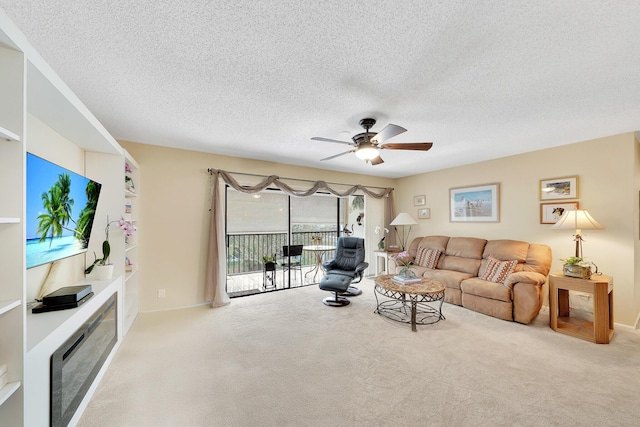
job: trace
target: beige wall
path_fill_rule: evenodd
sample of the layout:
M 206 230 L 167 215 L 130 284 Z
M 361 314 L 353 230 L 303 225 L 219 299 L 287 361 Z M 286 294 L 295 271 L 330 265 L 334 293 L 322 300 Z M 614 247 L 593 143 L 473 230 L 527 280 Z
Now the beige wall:
M 408 212 L 420 222 L 410 235 L 440 234 L 489 238 L 506 238 L 549 244 L 553 251 L 553 270 L 561 269 L 561 258 L 573 256 L 574 246 L 571 232 L 552 230 L 548 224 L 540 224 L 539 180 L 577 175 L 579 179 L 579 202 L 581 208 L 586 208 L 606 228 L 602 230 L 584 230 L 584 254 L 587 259 L 596 263 L 601 271 L 614 277 L 615 287 L 615 322 L 635 326 L 639 312 L 640 292 L 635 280 L 639 225 L 638 191 L 640 187 L 640 151 L 634 134 L 628 133 L 510 157 L 394 180 L 314 169 L 127 142 L 121 143 L 140 164 L 142 188 L 142 211 L 140 223 L 141 253 L 141 311 L 147 311 L 188 306 L 203 303 L 206 236 L 208 227 L 209 191 L 207 168 L 211 167 L 234 171 L 305 179 L 395 187 L 396 212 Z M 494 183 L 500 183 L 500 223 L 449 223 L 449 188 Z M 413 196 L 426 194 L 427 207 L 431 208 L 431 219 L 418 220 L 417 207 L 413 207 Z M 166 289 L 166 299 L 157 299 L 157 289 Z
M 615 322 L 635 326 L 639 311 L 639 290 L 635 278 L 636 247 L 638 243 L 638 149 L 634 133 L 628 133 L 474 164 L 400 179 L 396 186 L 395 199 L 397 212 L 406 211 L 419 221 L 419 225 L 412 232 L 412 237 L 429 234 L 482 237 L 490 239 L 504 238 L 549 244 L 553 252 L 552 271 L 560 270 L 562 265 L 560 259 L 572 256 L 575 248 L 571 232 L 551 229 L 551 225 L 540 223 L 539 180 L 577 175 L 579 179 L 579 207 L 586 209 L 604 226 L 605 230 L 584 230 L 584 256 L 598 265 L 600 271 L 614 277 L 614 296 Z M 500 223 L 449 223 L 449 188 L 480 185 L 489 183 L 500 183 Z M 413 196 L 426 194 L 427 207 L 431 208 L 431 219 L 418 220 L 417 208 L 413 206 Z
M 349 184 L 362 184 L 384 187 L 393 186 L 394 180 L 308 168 L 142 144 L 122 141 L 121 145 L 133 156 L 140 167 L 140 181 L 138 185 L 141 196 L 141 212 L 139 220 L 140 262 L 140 311 L 148 311 L 177 308 L 196 305 L 204 302 L 204 280 L 210 201 L 209 167 L 230 171 L 268 175 L 276 175 L 288 178 L 319 180 Z M 166 299 L 157 299 L 157 289 L 166 289 Z

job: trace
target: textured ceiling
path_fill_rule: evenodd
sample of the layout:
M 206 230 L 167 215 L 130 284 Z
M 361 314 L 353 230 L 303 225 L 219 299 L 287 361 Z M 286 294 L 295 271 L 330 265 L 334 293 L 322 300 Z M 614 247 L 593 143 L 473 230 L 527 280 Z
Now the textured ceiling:
M 116 0 L 107 2 L 72 0 L 0 0 L 0 7 L 19 26 L 33 46 L 117 139 L 300 165 L 390 177 L 400 177 L 640 129 L 640 1 L 492 1 L 474 2 L 459 0 L 278 1 Z M 434 141 L 434 147 L 428 152 L 383 150 L 383 165 L 372 166 L 350 154 L 325 162 L 318 160 L 349 149 L 343 145 L 309 140 L 314 136 L 345 140 L 362 130 L 357 122 L 368 115 L 378 119 L 374 132 L 390 122 L 409 129 L 388 142 Z

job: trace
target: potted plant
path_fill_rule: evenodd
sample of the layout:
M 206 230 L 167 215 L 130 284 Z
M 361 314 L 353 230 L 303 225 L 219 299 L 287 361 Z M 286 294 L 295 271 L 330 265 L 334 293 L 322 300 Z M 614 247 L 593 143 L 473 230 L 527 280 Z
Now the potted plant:
M 390 231 L 386 228 L 381 228 L 380 226 L 376 226 L 375 230 L 374 231 L 376 235 L 381 236 L 380 240 L 378 242 L 378 249 L 380 250 L 384 250 L 385 246 L 385 242 L 386 234 Z
M 119 227 L 125 232 L 125 237 L 131 237 L 136 230 L 136 227 L 130 222 L 121 217 L 119 221 L 111 221 L 110 223 L 107 216 L 107 225 L 105 228 L 105 234 L 106 238 L 102 243 L 102 257 L 98 258 L 97 254 L 94 251 L 94 262 L 85 269 L 85 274 L 91 274 L 95 269 L 96 276 L 98 280 L 106 280 L 112 277 L 113 273 L 114 267 L 109 261 L 111 249 L 109 241 L 109 226 L 114 223 L 118 223 Z
M 275 271 L 276 269 L 276 256 L 275 254 L 273 255 L 266 255 L 262 257 L 262 261 L 264 265 L 264 270 L 267 271 Z
M 414 264 L 413 260 L 410 256 L 407 251 L 402 251 L 397 255 L 396 260 L 401 263 L 402 263 L 403 267 L 399 270 L 398 275 L 403 278 L 411 278 L 416 277 L 415 273 L 409 268 Z
M 109 258 L 111 249 L 110 244 L 108 240 L 108 232 L 107 235 L 107 240 L 103 241 L 102 248 L 103 256 L 100 258 L 98 258 L 94 251 L 94 262 L 85 270 L 85 274 L 90 274 L 95 268 L 97 279 L 100 280 L 107 280 L 112 276 L 114 267 L 113 265 L 109 263 Z
M 589 263 L 585 262 L 582 257 L 573 256 L 567 259 L 560 259 L 564 262 L 563 268 L 563 272 L 565 276 L 580 278 L 584 279 L 588 279 L 592 276 L 591 268 Z

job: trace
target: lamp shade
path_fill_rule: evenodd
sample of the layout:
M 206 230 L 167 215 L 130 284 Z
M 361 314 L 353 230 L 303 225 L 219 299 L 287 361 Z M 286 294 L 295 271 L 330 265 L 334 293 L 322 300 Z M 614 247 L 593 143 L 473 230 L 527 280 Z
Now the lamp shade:
M 395 226 L 398 225 L 414 225 L 419 224 L 408 214 L 403 212 L 403 213 L 398 214 L 394 220 L 389 224 Z
M 589 214 L 587 210 L 566 210 L 560 218 L 551 228 L 554 229 L 571 229 L 575 230 L 588 229 L 604 229 L 604 227 L 600 224 Z

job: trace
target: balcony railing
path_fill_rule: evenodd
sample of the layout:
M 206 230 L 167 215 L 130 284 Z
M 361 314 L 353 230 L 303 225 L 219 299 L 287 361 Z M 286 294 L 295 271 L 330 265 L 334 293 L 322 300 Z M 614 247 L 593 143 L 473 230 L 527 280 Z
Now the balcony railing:
M 263 268 L 262 257 L 276 255 L 276 259 L 280 258 L 282 247 L 287 245 L 287 233 L 255 233 L 251 234 L 227 234 L 227 274 L 231 275 L 261 272 Z M 335 245 L 337 241 L 337 231 L 313 232 L 308 232 L 293 232 L 291 245 L 311 245 L 316 244 L 311 238 L 318 236 L 322 239 L 318 244 L 327 245 Z M 314 253 L 303 251 L 302 264 L 306 266 L 314 265 L 316 261 Z M 332 259 L 335 252 L 327 252 L 325 255 L 326 259 Z

